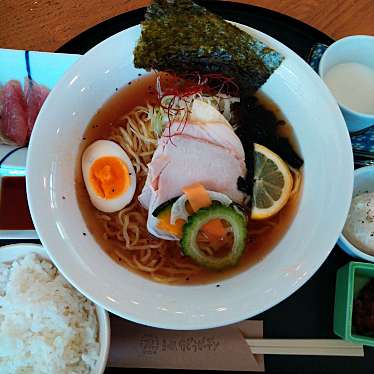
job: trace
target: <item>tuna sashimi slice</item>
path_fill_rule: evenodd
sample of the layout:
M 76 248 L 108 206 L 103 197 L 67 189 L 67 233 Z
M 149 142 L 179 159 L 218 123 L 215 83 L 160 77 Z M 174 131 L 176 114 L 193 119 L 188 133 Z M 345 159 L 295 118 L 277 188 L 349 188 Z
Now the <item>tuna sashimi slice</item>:
M 30 137 L 33 128 L 37 117 L 41 108 L 49 93 L 49 89 L 44 86 L 37 83 L 33 80 L 28 78 L 25 78 L 24 88 L 26 100 L 27 108 L 27 123 L 29 131 L 28 132 L 28 137 Z
M 0 138 L 8 143 L 13 143 L 21 146 L 26 144 L 28 132 L 27 119 L 27 110 L 25 97 L 23 93 L 22 88 L 19 82 L 14 80 L 11 80 L 3 87 L 0 108 Z

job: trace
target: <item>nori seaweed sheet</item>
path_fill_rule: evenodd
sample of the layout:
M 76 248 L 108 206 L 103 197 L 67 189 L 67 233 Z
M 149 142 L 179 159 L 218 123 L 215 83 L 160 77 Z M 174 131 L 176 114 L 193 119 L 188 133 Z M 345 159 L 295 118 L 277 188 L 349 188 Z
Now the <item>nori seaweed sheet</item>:
M 247 166 L 247 173 L 245 178 L 239 177 L 237 184 L 239 190 L 246 193 L 253 190 L 254 174 L 254 168 L 249 168 L 248 165 L 254 165 L 254 143 L 260 144 L 268 148 L 277 154 L 291 166 L 298 169 L 303 165 L 303 161 L 294 150 L 289 141 L 286 137 L 279 136 L 278 132 L 278 128 L 280 121 L 273 112 L 265 108 L 254 95 L 247 95 L 243 90 L 240 94 L 240 102 L 233 103 L 231 107 L 234 118 L 238 125 L 236 132 L 242 143 L 245 150 L 245 162 Z
M 232 104 L 232 110 L 237 113 L 239 125 L 236 132 L 242 142 L 246 139 L 250 139 L 249 141 L 260 144 L 268 148 L 277 154 L 291 166 L 298 169 L 303 165 L 303 161 L 294 150 L 286 137 L 279 136 L 278 131 L 278 127 L 281 121 L 276 116 L 273 112 L 262 106 L 256 96 L 247 95 L 241 92 L 240 103 L 237 102 Z
M 229 77 L 233 77 L 239 86 L 249 92 L 255 92 L 270 76 L 281 63 L 283 58 L 280 54 L 255 38 L 190 0 L 155 0 L 147 9 L 144 22 L 142 22 L 142 33 L 134 52 L 134 63 L 137 68 L 154 69 L 165 71 L 172 71 L 178 74 L 185 74 L 189 72 L 212 73 L 221 73 Z

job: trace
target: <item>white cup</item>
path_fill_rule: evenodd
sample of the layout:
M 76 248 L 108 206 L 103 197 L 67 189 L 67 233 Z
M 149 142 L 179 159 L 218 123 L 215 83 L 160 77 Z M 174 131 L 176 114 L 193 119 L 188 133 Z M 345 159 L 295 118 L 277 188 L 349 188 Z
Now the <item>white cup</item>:
M 319 76 L 323 79 L 327 71 L 337 64 L 346 63 L 358 63 L 374 68 L 374 36 L 358 35 L 343 38 L 330 45 L 321 58 L 319 65 Z M 374 124 L 374 114 L 367 114 L 358 112 L 338 102 L 340 108 L 343 114 L 349 131 L 354 132 L 362 130 Z

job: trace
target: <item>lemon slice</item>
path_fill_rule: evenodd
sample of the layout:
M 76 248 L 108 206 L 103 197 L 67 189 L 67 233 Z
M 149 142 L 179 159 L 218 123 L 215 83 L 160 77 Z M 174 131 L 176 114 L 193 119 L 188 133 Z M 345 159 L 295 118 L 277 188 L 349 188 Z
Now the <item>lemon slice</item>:
M 251 218 L 257 220 L 266 219 L 278 213 L 288 201 L 293 185 L 293 179 L 288 166 L 279 156 L 267 148 L 256 143 L 254 147 L 255 153 L 255 160 L 254 165 L 255 171 L 254 176 L 253 197 Z

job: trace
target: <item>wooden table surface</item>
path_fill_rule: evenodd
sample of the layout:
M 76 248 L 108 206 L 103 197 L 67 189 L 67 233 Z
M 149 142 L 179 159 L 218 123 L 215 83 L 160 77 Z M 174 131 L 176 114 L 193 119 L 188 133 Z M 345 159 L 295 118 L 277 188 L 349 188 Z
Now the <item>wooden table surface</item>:
M 150 1 L 144 0 L 0 0 L 0 48 L 27 49 L 32 50 L 53 51 L 78 34 L 100 22 L 127 11 L 147 5 Z M 236 0 L 239 2 L 248 3 L 271 9 L 292 16 L 317 28 L 326 33 L 335 39 L 354 34 L 365 34 L 374 35 L 374 0 Z

